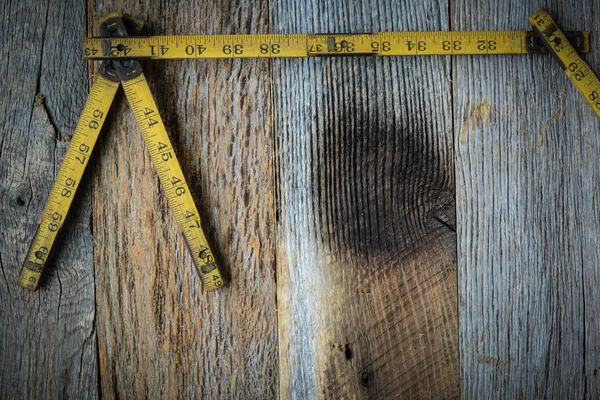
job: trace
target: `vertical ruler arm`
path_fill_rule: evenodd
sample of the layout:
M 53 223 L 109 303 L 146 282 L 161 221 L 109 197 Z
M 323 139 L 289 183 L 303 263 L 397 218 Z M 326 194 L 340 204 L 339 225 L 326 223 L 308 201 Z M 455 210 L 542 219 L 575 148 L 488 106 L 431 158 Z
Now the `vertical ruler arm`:
M 223 285 L 224 281 L 220 273 L 202 228 L 199 214 L 182 171 L 150 90 L 143 72 L 139 77 L 121 82 L 142 134 L 147 147 L 157 171 L 161 183 L 166 193 L 169 203 L 175 214 L 176 220 L 183 234 L 186 243 L 191 253 L 195 266 L 203 281 L 205 291 L 211 291 Z
M 78 122 L 69 147 L 60 168 L 43 211 L 36 231 L 20 273 L 18 280 L 20 286 L 33 291 L 38 289 L 41 276 L 57 236 L 65 220 L 95 144 L 119 86 L 119 82 L 113 82 L 101 76 L 97 75 Z

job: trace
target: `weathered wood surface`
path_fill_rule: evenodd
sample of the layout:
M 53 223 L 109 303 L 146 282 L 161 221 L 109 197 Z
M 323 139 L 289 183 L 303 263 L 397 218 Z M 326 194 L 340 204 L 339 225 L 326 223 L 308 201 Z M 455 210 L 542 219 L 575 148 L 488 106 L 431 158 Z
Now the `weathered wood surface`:
M 464 398 L 600 398 L 600 192 L 599 121 L 551 56 L 502 58 L 482 57 L 455 58 L 453 67 L 458 224 L 460 343 L 462 385 Z M 544 5 L 564 29 L 586 29 L 591 31 L 594 51 L 585 57 L 599 74 L 598 21 L 600 3 L 591 1 L 501 2 L 487 1 L 454 2 L 452 13 L 453 29 L 522 29 L 527 27 L 527 16 Z
M 222 1 L 217 4 L 169 0 L 154 8 L 129 1 L 50 2 L 9 2 L 1 16 L 0 98 L 0 398 L 180 397 L 185 398 L 448 398 L 600 398 L 600 192 L 599 123 L 551 57 L 332 58 L 291 60 L 181 61 L 145 63 L 145 71 L 204 220 L 204 226 L 231 283 L 215 293 L 204 295 L 128 105 L 121 93 L 102 134 L 91 167 L 92 183 L 82 187 L 40 291 L 32 295 L 19 288 L 15 282 L 25 253 L 86 96 L 89 71 L 80 57 L 64 49 L 79 48 L 81 38 L 100 16 L 115 9 L 146 19 L 150 33 L 348 32 L 443 29 L 525 29 L 528 14 L 546 5 L 565 29 L 588 29 L 597 49 L 599 5 L 589 0 L 544 3 L 509 1 L 417 2 L 382 0 L 371 2 Z M 600 57 L 597 50 L 586 57 L 597 73 Z
M 85 8 L 75 1 L 53 1 L 43 2 L 11 2 L 3 5 L 0 20 L 0 75 L 2 79 L 0 86 L 0 374 L 0 399 L 29 398 L 94 398 L 97 394 L 97 362 L 94 295 L 94 274 L 90 220 L 90 191 L 89 178 L 82 182 L 81 191 L 65 225 L 58 244 L 62 249 L 52 257 L 40 290 L 33 294 L 17 286 L 17 277 L 26 254 L 44 204 L 87 95 L 87 64 L 78 56 L 64 56 L 63 49 L 80 46 L 80 34 L 86 30 Z
M 423 58 L 331 58 L 273 61 L 273 85 L 278 187 L 277 261 L 280 358 L 280 392 L 283 398 L 453 398 L 459 393 L 455 214 L 449 57 Z M 404 1 L 346 2 L 333 0 L 322 2 L 271 1 L 271 33 L 364 32 L 394 30 L 445 30 L 449 27 L 447 2 L 423 3 Z
M 122 97 L 98 151 L 97 173 L 94 177 L 94 230 L 97 295 L 97 315 L 101 394 L 109 398 L 275 398 L 278 394 L 277 316 L 276 310 L 273 148 L 269 83 L 269 62 L 264 60 L 203 60 L 189 62 L 145 63 L 145 72 L 203 219 L 203 225 L 217 258 L 230 280 L 229 285 L 210 294 L 205 294 L 166 199 L 129 107 Z M 265 33 L 268 28 L 268 4 L 225 0 L 217 6 L 209 2 L 197 6 L 189 2 L 168 1 L 164 7 L 139 6 L 137 2 L 103 2 L 101 8 L 89 3 L 94 20 L 115 8 L 135 14 L 147 22 L 148 34 L 225 33 Z

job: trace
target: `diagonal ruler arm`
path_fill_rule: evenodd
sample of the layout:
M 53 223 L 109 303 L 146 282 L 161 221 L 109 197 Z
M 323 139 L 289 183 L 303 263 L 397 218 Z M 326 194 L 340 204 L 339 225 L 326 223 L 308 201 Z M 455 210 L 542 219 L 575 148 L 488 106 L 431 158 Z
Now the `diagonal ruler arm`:
M 48 199 L 46 203 L 37 229 L 21 270 L 18 281 L 20 286 L 33 291 L 38 289 L 41 275 L 57 236 L 65 220 L 97 139 L 119 86 L 119 82 L 113 82 L 100 75 L 97 75 L 79 120 L 64 160 L 59 170 Z
M 211 291 L 223 285 L 224 281 L 218 269 L 202 228 L 199 214 L 163 123 L 143 72 L 135 78 L 121 82 L 154 164 L 157 170 L 160 181 L 166 193 L 170 206 L 173 210 L 178 224 L 182 232 L 198 272 L 203 280 L 205 291 Z

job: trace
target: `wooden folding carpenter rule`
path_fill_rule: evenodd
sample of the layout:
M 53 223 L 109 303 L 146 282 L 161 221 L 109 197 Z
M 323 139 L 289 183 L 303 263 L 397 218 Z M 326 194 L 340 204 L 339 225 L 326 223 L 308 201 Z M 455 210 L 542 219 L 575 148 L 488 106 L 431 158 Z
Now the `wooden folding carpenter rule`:
M 600 117 L 600 82 L 577 53 L 589 52 L 589 34 L 581 31 L 561 32 L 545 10 L 541 10 L 529 17 L 535 31 L 512 31 L 394 32 L 363 34 L 257 34 L 170 36 L 139 37 L 143 23 L 139 20 L 116 13 L 109 14 L 100 21 L 101 37 L 83 39 L 84 59 L 103 59 L 69 147 L 50 194 L 19 277 L 19 285 L 33 291 L 39 287 L 40 278 L 58 233 L 64 222 L 103 124 L 119 85 L 122 85 L 157 170 L 160 180 L 192 256 L 194 263 L 207 291 L 223 286 L 224 282 L 202 229 L 201 219 L 141 68 L 138 59 L 184 59 L 217 58 L 347 56 L 478 55 L 521 54 L 552 53 L 560 61 L 569 77 Z

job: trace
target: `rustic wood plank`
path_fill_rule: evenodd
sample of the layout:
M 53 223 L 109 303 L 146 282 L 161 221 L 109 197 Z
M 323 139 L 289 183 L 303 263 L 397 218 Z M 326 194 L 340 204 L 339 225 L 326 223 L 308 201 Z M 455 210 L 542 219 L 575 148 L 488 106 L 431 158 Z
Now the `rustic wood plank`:
M 278 186 L 277 260 L 280 357 L 280 391 L 282 398 L 455 398 L 459 392 L 455 215 L 449 58 L 441 57 L 415 58 L 356 58 L 273 60 L 273 84 Z M 364 32 L 394 30 L 448 30 L 448 6 L 442 1 L 423 4 L 405 1 L 345 2 L 335 0 L 320 2 L 271 1 L 271 33 Z
M 600 256 L 599 122 L 557 64 L 550 56 L 516 56 L 512 57 L 464 57 L 454 59 L 455 138 L 457 187 L 461 366 L 463 394 L 465 398 L 600 398 L 599 308 Z M 454 29 L 528 29 L 527 17 L 543 5 L 547 7 L 564 29 L 588 29 L 593 39 L 598 37 L 597 17 L 600 13 L 600 3 L 584 0 L 569 2 L 488 1 L 455 2 L 452 13 Z M 586 57 L 597 73 L 600 62 L 599 53 L 595 50 Z
M 87 95 L 87 66 L 80 56 L 65 55 L 64 48 L 79 48 L 81 36 L 86 32 L 85 7 L 75 1 L 51 1 L 42 2 L 11 2 L 4 4 L 0 24 L 2 43 L 0 47 L 0 74 L 3 78 L 0 91 L 0 271 L 0 398 L 97 398 L 97 368 L 93 264 L 90 219 L 91 209 L 89 179 L 83 182 L 70 214 L 59 237 L 56 249 L 46 270 L 41 289 L 33 294 L 17 286 L 17 278 L 39 218 Z
M 219 261 L 230 281 L 228 286 L 210 294 L 203 294 L 200 279 L 194 268 L 128 105 L 121 96 L 99 150 L 98 171 L 93 180 L 94 233 L 97 288 L 100 376 L 103 397 L 112 398 L 276 398 L 278 393 L 278 367 L 276 306 L 273 154 L 269 84 L 269 62 L 264 60 L 204 60 L 200 61 L 149 62 L 144 64 L 145 72 L 204 221 L 203 225 Z M 229 33 L 260 33 L 268 30 L 267 5 L 234 0 L 196 5 L 191 2 L 166 1 L 159 7 L 141 6 L 135 1 L 89 3 L 90 16 L 96 19 L 115 8 L 135 15 L 147 21 L 150 34 Z

